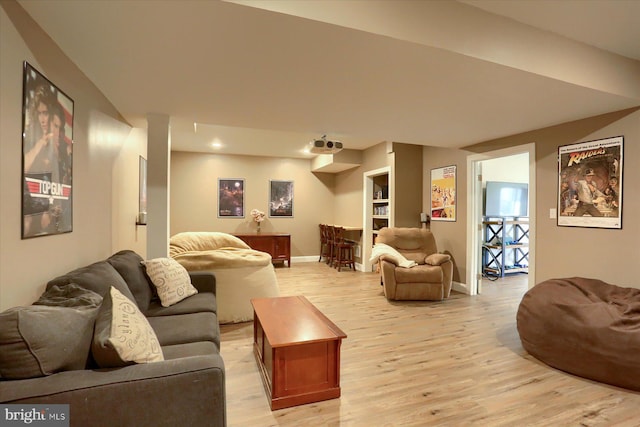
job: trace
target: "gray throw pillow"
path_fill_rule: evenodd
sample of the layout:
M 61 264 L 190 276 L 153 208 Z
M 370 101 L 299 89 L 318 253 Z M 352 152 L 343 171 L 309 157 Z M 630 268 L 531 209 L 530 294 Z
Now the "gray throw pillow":
M 61 371 L 85 369 L 89 355 L 94 322 L 97 309 L 81 309 L 34 305 L 13 308 L 0 313 L 0 376 L 4 379 L 21 379 L 39 377 L 53 374 Z
M 41 295 L 38 300 L 33 303 L 33 305 L 39 305 L 84 308 L 96 308 L 100 307 L 102 300 L 102 296 L 90 290 L 86 289 L 75 283 L 70 283 L 66 285 L 55 285 L 50 288 Z

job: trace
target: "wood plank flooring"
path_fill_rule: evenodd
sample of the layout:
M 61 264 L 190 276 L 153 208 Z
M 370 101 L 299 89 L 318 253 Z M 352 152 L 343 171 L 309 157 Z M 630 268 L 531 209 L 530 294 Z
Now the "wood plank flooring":
M 339 273 L 322 262 L 295 263 L 289 268 L 275 268 L 282 295 L 304 295 L 349 336 L 342 342 L 341 377 L 342 397 L 271 412 L 252 350 L 252 322 L 221 326 L 221 350 L 226 366 L 227 414 L 229 427 L 297 426 L 640 426 L 640 393 L 630 391 L 590 381 L 550 368 L 528 355 L 521 346 L 515 323 L 516 310 L 526 287 L 526 275 L 484 283 L 482 295 L 471 297 L 456 292 L 444 302 L 389 302 L 384 298 L 377 274 L 344 270 Z

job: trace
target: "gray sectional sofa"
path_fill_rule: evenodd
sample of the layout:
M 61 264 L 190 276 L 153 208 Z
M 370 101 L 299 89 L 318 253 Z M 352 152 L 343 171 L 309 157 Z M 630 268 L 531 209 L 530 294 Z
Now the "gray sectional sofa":
M 7 310 L 0 314 L 0 404 L 70 404 L 70 426 L 226 426 L 225 368 L 220 353 L 220 334 L 215 293 L 215 277 L 209 273 L 190 273 L 191 281 L 199 292 L 169 307 L 162 306 L 141 263 L 142 259 L 136 252 L 126 250 L 116 253 L 107 259 L 72 271 L 49 282 L 42 297 L 31 306 Z M 100 369 L 92 355 L 93 327 L 103 297 L 112 286 L 133 301 L 148 321 L 156 335 L 164 357 L 163 361 Z

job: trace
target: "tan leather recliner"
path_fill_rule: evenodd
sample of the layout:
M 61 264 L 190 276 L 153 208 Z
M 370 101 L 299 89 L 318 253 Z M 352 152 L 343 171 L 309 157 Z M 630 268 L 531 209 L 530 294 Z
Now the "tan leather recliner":
M 382 254 L 379 259 L 379 266 L 385 297 L 390 300 L 442 300 L 449 297 L 452 284 L 453 263 L 449 255 L 438 253 L 434 237 L 430 230 L 417 228 L 382 228 L 375 239 L 375 243 L 383 243 L 394 248 L 408 260 L 415 261 L 418 265 L 408 268 L 399 267 L 397 261 L 392 257 Z

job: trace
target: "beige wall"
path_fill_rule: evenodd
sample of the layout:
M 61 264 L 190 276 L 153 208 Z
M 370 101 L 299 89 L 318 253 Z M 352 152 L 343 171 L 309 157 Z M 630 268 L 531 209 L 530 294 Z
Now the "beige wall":
M 416 145 L 397 143 L 393 143 L 394 157 L 394 201 L 393 199 L 395 227 L 420 227 L 420 213 L 423 212 L 422 200 L 423 184 L 422 152 L 424 147 Z
M 263 232 L 285 232 L 291 234 L 292 256 L 304 256 L 317 255 L 319 251 L 319 223 L 334 223 L 334 175 L 323 173 L 312 173 L 310 169 L 310 161 L 305 159 L 286 159 L 262 157 L 172 152 L 171 163 L 171 235 L 185 231 L 217 231 L 231 233 L 255 231 L 256 227 L 249 213 L 254 207 L 268 214 L 269 184 L 270 180 L 294 180 L 294 207 L 293 218 L 272 218 L 267 216 L 261 227 Z M 217 184 L 219 179 L 241 178 L 245 180 L 245 218 L 217 218 Z
M 640 265 L 640 252 L 637 247 L 640 234 L 640 198 L 635 190 L 640 186 L 640 170 L 635 165 L 635 161 L 640 158 L 640 109 L 631 109 L 559 125 L 485 143 L 466 148 L 474 152 L 484 152 L 506 147 L 535 142 L 536 158 L 536 212 L 531 214 L 536 216 L 536 259 L 535 270 L 537 283 L 549 278 L 580 276 L 597 278 L 611 283 L 640 288 L 633 266 Z M 549 209 L 557 207 L 557 155 L 559 146 L 619 135 L 624 135 L 623 201 L 622 230 L 567 227 L 558 227 L 555 219 L 549 218 Z
M 143 225 L 137 225 L 139 206 L 139 156 L 146 158 L 147 134 L 145 129 L 133 128 L 127 137 L 113 166 L 112 201 L 113 245 L 113 252 L 123 249 L 130 249 L 145 257 L 147 252 L 146 242 L 147 227 Z
M 387 153 L 389 145 L 385 141 L 368 149 L 363 152 L 362 165 L 356 168 L 336 174 L 334 193 L 335 197 L 335 224 L 359 226 L 363 226 L 363 173 L 391 165 L 392 156 Z
M 129 246 L 136 240 L 134 227 L 123 233 L 116 229 L 119 225 L 113 217 L 115 199 L 122 206 L 137 204 L 137 193 L 134 200 L 125 200 L 132 195 L 121 186 L 125 180 L 115 183 L 113 179 L 114 169 L 121 159 L 120 155 L 137 157 L 137 150 L 121 150 L 128 141 L 138 140 L 136 136 L 130 136 L 130 128 L 115 109 L 93 84 L 76 67 L 15 2 L 2 2 L 0 8 L 0 138 L 0 298 L 0 310 L 13 306 L 29 304 L 39 296 L 48 280 L 71 269 L 109 256 L 113 250 Z M 74 100 L 73 203 L 73 232 L 64 234 L 21 240 L 21 231 L 22 93 L 23 63 L 25 59 Z M 127 186 L 137 187 L 137 177 L 134 183 L 126 182 Z M 115 245 L 114 235 L 119 236 Z
M 268 208 L 269 179 L 294 180 L 294 218 L 267 218 L 262 225 L 262 231 L 289 232 L 292 236 L 292 257 L 315 256 L 319 255 L 318 224 L 325 223 L 361 227 L 363 219 L 362 204 L 363 172 L 387 166 L 393 157 L 387 153 L 389 144 L 381 143 L 363 152 L 363 162 L 361 166 L 335 174 L 311 172 L 309 160 L 172 152 L 171 169 L 171 235 L 184 231 L 218 231 L 232 233 L 256 230 L 248 212 L 255 207 L 266 212 Z M 245 178 L 245 219 L 217 218 L 217 182 L 219 178 Z M 362 237 L 350 232 L 348 237 L 358 241 Z

